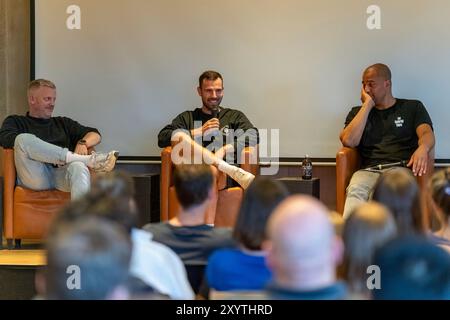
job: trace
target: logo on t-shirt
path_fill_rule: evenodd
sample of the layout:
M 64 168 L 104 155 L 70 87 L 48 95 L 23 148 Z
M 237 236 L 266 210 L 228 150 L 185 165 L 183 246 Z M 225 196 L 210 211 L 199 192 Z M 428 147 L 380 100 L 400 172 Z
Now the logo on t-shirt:
M 228 136 L 230 132 L 229 131 L 229 126 L 228 125 L 224 126 L 221 130 L 221 131 L 224 136 Z
M 398 118 L 394 121 L 397 128 L 402 127 L 404 123 L 404 120 L 400 117 L 396 117 Z

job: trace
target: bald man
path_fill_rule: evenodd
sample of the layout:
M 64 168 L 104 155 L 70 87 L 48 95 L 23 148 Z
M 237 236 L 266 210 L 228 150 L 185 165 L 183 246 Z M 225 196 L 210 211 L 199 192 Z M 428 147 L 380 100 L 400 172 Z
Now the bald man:
M 375 184 L 378 178 L 383 171 L 395 165 L 400 166 L 404 164 L 411 168 L 414 175 L 419 176 L 426 174 L 429 154 L 434 147 L 435 141 L 431 119 L 423 104 L 419 101 L 393 98 L 391 72 L 388 66 L 379 63 L 370 66 L 363 72 L 361 95 L 362 106 L 352 108 L 346 119 L 345 127 L 340 134 L 340 140 L 345 147 L 358 148 L 362 161 L 362 170 L 358 170 L 352 177 L 347 190 L 347 196 L 344 211 L 344 218 L 347 218 L 358 205 L 369 200 Z
M 343 249 L 341 240 L 335 236 L 334 229 L 327 208 L 320 202 L 313 197 L 296 195 L 286 199 L 277 207 L 268 222 L 268 240 L 263 244 L 268 253 L 266 262 L 273 273 L 273 283 L 268 286 L 268 298 L 288 300 L 294 299 L 307 300 L 343 299 L 346 295 L 346 286 L 336 280 L 336 267 L 341 260 Z

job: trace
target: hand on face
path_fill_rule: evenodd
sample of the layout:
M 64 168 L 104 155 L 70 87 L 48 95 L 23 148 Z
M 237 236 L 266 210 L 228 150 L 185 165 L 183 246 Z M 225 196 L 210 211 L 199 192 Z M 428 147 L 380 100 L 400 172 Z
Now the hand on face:
M 371 108 L 376 105 L 372 97 L 369 93 L 366 92 L 365 87 L 363 84 L 361 91 L 361 102 Z

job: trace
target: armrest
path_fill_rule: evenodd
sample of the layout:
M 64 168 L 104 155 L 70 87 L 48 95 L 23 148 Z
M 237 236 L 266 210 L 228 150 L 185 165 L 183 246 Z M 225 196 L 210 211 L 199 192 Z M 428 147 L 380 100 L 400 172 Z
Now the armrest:
M 336 156 L 336 209 L 339 213 L 343 213 L 344 205 L 345 205 L 346 189 L 354 172 L 355 172 L 359 169 L 361 164 L 361 160 L 358 152 L 356 148 L 352 148 L 342 147 L 338 152 Z
M 3 194 L 3 204 L 4 234 L 6 238 L 11 238 L 13 233 L 13 222 L 14 190 L 16 183 L 16 173 L 14 161 L 14 149 L 3 149 L 3 175 L 4 179 Z
M 160 180 L 161 178 L 160 185 L 160 200 L 161 218 L 163 221 L 168 220 L 169 216 L 169 189 L 171 184 L 172 176 L 172 165 L 171 155 L 172 147 L 167 147 L 162 150 L 161 155 L 161 171 Z
M 240 165 L 242 169 L 253 174 L 255 176 L 259 174 L 259 157 L 258 146 L 257 146 L 252 147 L 250 146 L 243 149 L 241 155 L 242 164 Z

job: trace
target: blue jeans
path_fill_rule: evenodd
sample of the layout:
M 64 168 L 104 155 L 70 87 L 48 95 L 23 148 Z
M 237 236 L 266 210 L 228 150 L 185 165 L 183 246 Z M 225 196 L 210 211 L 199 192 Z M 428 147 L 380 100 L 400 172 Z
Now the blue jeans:
M 66 155 L 69 149 L 59 147 L 44 141 L 31 134 L 21 134 L 16 137 L 14 147 L 15 163 L 17 174 L 17 184 L 36 191 L 54 189 L 66 192 L 71 192 L 71 198 L 76 199 L 88 192 L 90 188 L 90 173 L 87 166 L 81 162 L 73 162 L 69 164 L 65 164 Z
M 383 172 L 383 170 L 379 171 L 375 171 L 362 169 L 354 173 L 346 190 L 347 195 L 346 198 L 343 215 L 344 219 L 348 218 L 353 211 L 361 204 L 370 200 L 372 196 L 373 190 L 378 179 Z

